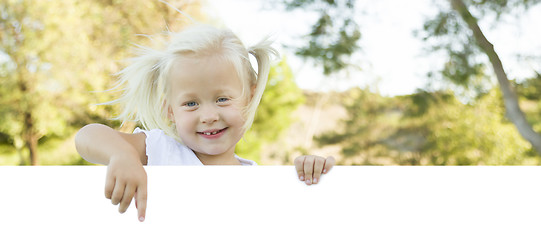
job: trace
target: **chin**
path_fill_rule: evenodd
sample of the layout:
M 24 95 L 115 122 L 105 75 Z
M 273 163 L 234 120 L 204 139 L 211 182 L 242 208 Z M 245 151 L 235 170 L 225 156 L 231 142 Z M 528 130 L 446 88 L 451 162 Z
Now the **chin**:
M 220 155 L 226 152 L 225 150 L 221 149 L 208 149 L 204 150 L 198 151 L 197 152 L 202 154 L 215 156 L 216 155 Z

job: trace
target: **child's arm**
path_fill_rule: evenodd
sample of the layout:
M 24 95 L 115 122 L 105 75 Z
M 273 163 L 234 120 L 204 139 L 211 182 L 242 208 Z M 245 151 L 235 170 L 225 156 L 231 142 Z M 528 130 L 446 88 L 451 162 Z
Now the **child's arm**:
M 135 193 L 139 219 L 144 220 L 146 207 L 147 183 L 147 177 L 143 165 L 147 162 L 145 141 L 146 137 L 145 133 L 131 134 L 122 133 L 100 124 L 90 124 L 80 129 L 75 138 L 75 142 L 77 150 L 84 159 L 90 162 L 98 164 L 108 165 L 105 188 L 105 196 L 115 205 L 120 203 L 119 212 L 124 213 L 130 205 L 131 201 Z
M 294 162 L 298 174 L 299 180 L 304 181 L 308 185 L 315 184 L 319 182 L 322 173 L 324 174 L 328 173 L 335 163 L 335 159 L 331 156 L 324 158 L 319 156 L 309 155 L 305 155 L 296 158 Z

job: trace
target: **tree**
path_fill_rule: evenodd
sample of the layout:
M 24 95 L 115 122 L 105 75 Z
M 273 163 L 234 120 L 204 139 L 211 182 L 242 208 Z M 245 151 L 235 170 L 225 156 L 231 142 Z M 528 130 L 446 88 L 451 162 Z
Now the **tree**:
M 0 8 L 3 13 L 0 22 L 1 33 L 0 38 L 2 44 L 1 51 L 7 56 L 7 60 L 2 63 L 5 80 L 2 85 L 1 107 L 1 130 L 14 138 L 16 143 L 22 141 L 28 150 L 31 164 L 38 165 L 37 154 L 38 141 L 48 132 L 53 132 L 60 135 L 64 133 L 65 126 L 57 121 L 66 113 L 55 106 L 62 102 L 58 97 L 67 89 L 70 79 L 64 78 L 57 80 L 62 74 L 67 74 L 67 71 L 50 71 L 53 66 L 52 62 L 68 57 L 69 52 L 52 54 L 48 51 L 58 44 L 65 43 L 66 39 L 60 32 L 50 32 L 49 29 L 58 28 L 61 21 L 60 16 L 53 17 L 55 11 L 60 11 L 71 8 L 70 3 L 64 3 L 56 2 L 52 3 L 21 1 L 9 1 L 1 3 Z M 78 17 L 66 12 L 62 20 L 74 20 Z
M 312 60 L 318 65 L 323 66 L 323 72 L 326 76 L 340 71 L 351 65 L 348 59 L 353 53 L 359 49 L 358 42 L 361 36 L 358 26 L 353 18 L 355 14 L 355 0 L 350 0 L 284 0 L 285 8 L 290 11 L 301 7 L 304 11 L 308 10 L 317 12 L 320 16 L 317 22 L 313 25 L 310 33 L 306 37 L 308 40 L 308 45 L 302 46 L 296 46 L 296 54 L 306 59 Z
M 478 18 L 474 17 L 465 3 L 466 2 L 475 8 L 475 12 L 483 16 L 489 15 L 498 18 L 518 8 L 526 9 L 540 2 L 539 0 L 497 0 L 493 1 L 477 0 L 449 0 L 449 7 L 442 6 L 441 10 L 434 19 L 428 20 L 425 24 L 424 28 L 427 35 L 423 38 L 435 46 L 434 50 L 445 50 L 449 59 L 440 73 L 445 79 L 465 88 L 480 92 L 487 91 L 492 87 L 488 80 L 491 76 L 486 75 L 486 62 L 478 57 L 484 55 L 488 58 L 499 84 L 506 110 L 506 117 L 513 123 L 520 134 L 529 141 L 534 149 L 541 155 L 541 136 L 534 131 L 518 104 L 518 98 L 504 70 L 503 65 L 493 46 L 485 37 L 478 24 Z M 336 61 L 336 66 L 342 66 L 341 58 L 350 56 L 358 47 L 356 41 L 357 34 L 344 34 L 340 31 L 336 32 L 326 31 L 336 25 L 343 26 L 355 23 L 353 18 L 354 14 L 354 1 L 340 1 L 293 0 L 284 2 L 288 9 L 295 8 L 315 8 L 320 14 L 320 20 L 312 26 L 312 31 L 308 36 L 310 40 L 308 46 L 299 48 L 297 55 L 323 63 L 325 75 L 336 70 L 330 62 Z M 347 49 L 352 51 L 341 51 L 334 47 L 331 41 L 323 41 L 327 39 L 347 39 L 335 42 L 346 44 L 338 49 Z M 326 13 L 333 12 L 345 13 L 337 18 Z M 344 6 L 350 9 L 344 12 Z
M 541 155 L 541 135 L 533 130 L 532 126 L 527 120 L 519 105 L 517 96 L 506 74 L 502 63 L 492 44 L 485 36 L 478 24 L 478 18 L 473 16 L 464 1 L 460 0 L 450 0 L 451 9 L 443 10 L 437 15 L 435 19 L 428 21 L 425 25 L 425 29 L 429 35 L 426 39 L 433 37 L 449 36 L 448 42 L 443 44 L 439 44 L 438 48 L 447 50 L 449 60 L 442 72 L 445 77 L 457 83 L 467 86 L 471 84 L 472 76 L 483 74 L 483 69 L 484 63 L 480 62 L 476 59 L 480 51 L 488 58 L 496 76 L 501 91 L 505 106 L 507 118 L 515 125 L 518 131 L 532 146 Z M 534 0 L 522 0 L 510 1 L 503 0 L 499 1 L 469 1 L 472 6 L 482 9 L 480 12 L 485 14 L 490 13 L 499 17 L 512 9 L 512 7 L 521 6 L 526 8 L 540 1 Z
M 52 139 L 65 139 L 74 133 L 76 129 L 89 122 L 105 122 L 114 115 L 115 108 L 108 106 L 99 108 L 92 105 L 113 99 L 114 94 L 103 94 L 103 90 L 111 88 L 115 78 L 111 75 L 121 68 L 119 60 L 127 57 L 132 43 L 139 34 L 153 34 L 165 28 L 164 23 L 173 29 L 190 21 L 177 21 L 178 12 L 159 1 L 112 1 L 108 0 L 92 1 L 79 0 L 75 1 L 59 1 L 5 0 L 0 3 L 0 61 L 0 72 L 2 79 L 0 90 L 0 132 L 5 143 L 15 146 L 21 156 L 21 164 L 29 163 L 35 165 L 39 164 L 38 155 L 39 146 Z M 191 1 L 168 1 L 194 17 L 199 17 L 199 3 Z M 28 151 L 28 162 L 24 157 Z

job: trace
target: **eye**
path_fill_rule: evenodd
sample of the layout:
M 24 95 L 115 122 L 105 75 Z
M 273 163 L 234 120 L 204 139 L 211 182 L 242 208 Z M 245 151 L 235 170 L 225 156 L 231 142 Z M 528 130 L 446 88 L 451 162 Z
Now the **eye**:
M 190 107 L 195 107 L 199 104 L 198 103 L 194 101 L 189 101 L 191 102 L 187 102 L 182 105 L 184 106 L 192 108 Z
M 217 99 L 218 104 L 219 103 L 223 103 L 226 102 L 230 100 L 229 98 L 221 97 Z

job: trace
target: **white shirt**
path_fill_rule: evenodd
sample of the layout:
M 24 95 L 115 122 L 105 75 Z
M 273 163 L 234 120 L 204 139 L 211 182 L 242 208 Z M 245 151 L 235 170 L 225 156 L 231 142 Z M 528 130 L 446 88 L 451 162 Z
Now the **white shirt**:
M 155 129 L 148 131 L 136 128 L 133 133 L 139 133 L 143 132 L 146 136 L 145 144 L 146 146 L 146 154 L 148 158 L 147 163 L 148 166 L 155 165 L 204 165 L 202 163 L 191 149 L 167 135 L 161 129 Z M 235 158 L 244 166 L 254 166 L 258 164 L 253 161 L 241 158 L 235 155 Z

